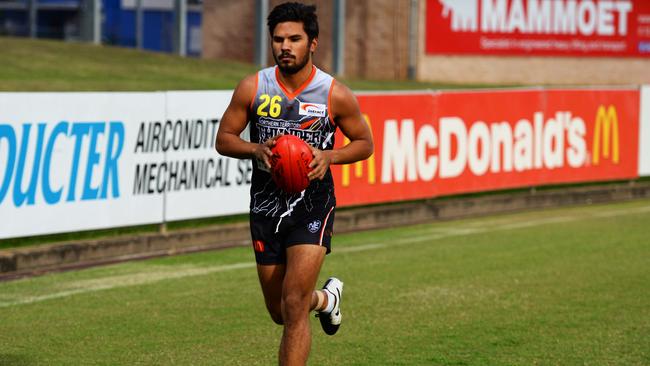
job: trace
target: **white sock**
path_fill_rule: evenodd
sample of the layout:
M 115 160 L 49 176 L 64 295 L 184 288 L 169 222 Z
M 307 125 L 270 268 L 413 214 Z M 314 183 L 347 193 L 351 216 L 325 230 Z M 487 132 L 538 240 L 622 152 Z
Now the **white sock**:
M 328 302 L 326 307 L 322 312 L 330 313 L 334 309 L 335 301 L 334 295 L 329 291 L 325 290 L 322 291 L 327 295 L 327 302 Z

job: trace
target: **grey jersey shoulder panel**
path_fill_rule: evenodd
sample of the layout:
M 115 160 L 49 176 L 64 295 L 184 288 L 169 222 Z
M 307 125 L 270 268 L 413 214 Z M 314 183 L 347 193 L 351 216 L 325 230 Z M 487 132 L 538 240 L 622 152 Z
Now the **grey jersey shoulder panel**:
M 276 76 L 276 67 L 269 67 L 258 72 L 256 93 L 251 105 L 249 129 L 252 142 L 261 143 L 278 134 L 291 134 L 299 137 L 313 146 L 322 150 L 332 149 L 334 145 L 334 136 L 337 127 L 330 118 L 329 103 L 330 90 L 334 79 L 328 74 L 314 67 L 312 77 L 308 84 L 294 96 L 283 88 Z M 259 162 L 254 161 L 251 191 L 251 212 L 275 217 L 285 216 L 312 210 L 315 205 L 329 204 L 335 205 L 333 181 L 329 169 L 323 181 L 313 181 L 305 191 L 297 194 L 287 194 L 276 186 L 266 168 Z

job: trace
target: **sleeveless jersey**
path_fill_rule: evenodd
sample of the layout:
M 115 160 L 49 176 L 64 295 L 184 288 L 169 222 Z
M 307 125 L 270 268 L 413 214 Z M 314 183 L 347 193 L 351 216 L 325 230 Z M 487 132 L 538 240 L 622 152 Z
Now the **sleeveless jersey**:
M 333 149 L 336 127 L 330 113 L 330 97 L 334 78 L 314 66 L 307 81 L 293 93 L 289 92 L 279 80 L 279 71 L 277 66 L 260 70 L 257 74 L 257 91 L 251 103 L 249 125 L 251 142 L 261 143 L 278 134 L 291 134 L 299 137 L 312 146 L 321 150 Z M 331 173 L 329 169 L 322 180 L 313 180 L 303 192 L 292 194 L 286 193 L 277 186 L 272 179 L 270 173 L 263 163 L 254 159 L 253 165 L 250 208 L 252 213 L 273 217 L 284 217 L 311 212 L 314 207 L 321 209 L 326 206 L 335 206 L 334 187 Z

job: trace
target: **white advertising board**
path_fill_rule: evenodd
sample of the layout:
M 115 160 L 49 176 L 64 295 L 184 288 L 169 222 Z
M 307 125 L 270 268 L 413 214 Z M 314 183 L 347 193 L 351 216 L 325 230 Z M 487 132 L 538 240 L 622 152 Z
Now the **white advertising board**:
M 82 93 L 0 93 L 0 219 L 0 239 L 163 222 L 167 221 L 247 212 L 250 181 L 250 162 L 220 157 L 214 149 L 214 140 L 219 121 L 230 99 L 231 91 L 219 92 Z
M 639 176 L 650 176 L 650 85 L 646 85 L 641 87 L 640 116 L 639 147 Z
M 162 196 L 133 196 L 134 166 L 140 164 L 143 157 L 132 154 L 135 140 L 131 136 L 134 126 L 143 121 L 164 118 L 164 93 L 0 93 L 0 218 L 0 238 L 23 236 L 160 222 L 162 218 Z
M 160 132 L 163 150 L 166 150 L 167 168 L 158 170 L 159 179 L 168 183 L 165 193 L 165 219 L 170 221 L 185 219 L 243 213 L 248 211 L 250 183 L 252 168 L 250 160 L 238 160 L 219 156 L 215 150 L 214 145 L 218 124 L 232 96 L 232 91 L 206 92 L 167 92 L 167 118 Z M 187 175 L 186 184 L 172 176 L 174 171 L 180 176 Z

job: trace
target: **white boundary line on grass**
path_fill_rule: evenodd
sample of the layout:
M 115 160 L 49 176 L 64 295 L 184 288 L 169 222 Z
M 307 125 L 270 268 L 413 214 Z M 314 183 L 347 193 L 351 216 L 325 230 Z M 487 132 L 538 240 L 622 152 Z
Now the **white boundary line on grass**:
M 617 209 L 607 210 L 600 212 L 555 217 L 500 224 L 488 221 L 477 225 L 472 224 L 462 228 L 432 228 L 431 234 L 426 234 L 426 230 L 420 231 L 417 237 L 397 239 L 389 239 L 384 242 L 374 243 L 337 249 L 336 253 L 351 253 L 413 244 L 452 237 L 507 230 L 526 228 L 550 224 L 566 223 L 594 217 L 603 218 L 625 215 L 650 212 L 650 205 L 621 210 Z M 170 272 L 155 271 L 113 276 L 98 279 L 82 280 L 70 284 L 77 288 L 36 296 L 30 296 L 8 301 L 0 301 L 0 308 L 29 304 L 81 294 L 111 289 L 151 284 L 166 280 L 182 278 L 255 267 L 255 262 L 242 262 L 232 264 L 207 267 L 200 267 L 177 270 Z
M 208 267 L 191 268 L 172 272 L 145 272 L 107 277 L 98 279 L 86 280 L 82 280 L 74 283 L 78 288 L 53 293 L 45 295 L 24 297 L 23 299 L 6 302 L 0 302 L 0 308 L 16 305 L 29 304 L 54 299 L 62 298 L 74 295 L 118 288 L 149 284 L 166 280 L 197 276 L 220 272 L 246 268 L 251 268 L 256 265 L 251 262 L 242 262 L 233 264 Z

